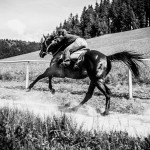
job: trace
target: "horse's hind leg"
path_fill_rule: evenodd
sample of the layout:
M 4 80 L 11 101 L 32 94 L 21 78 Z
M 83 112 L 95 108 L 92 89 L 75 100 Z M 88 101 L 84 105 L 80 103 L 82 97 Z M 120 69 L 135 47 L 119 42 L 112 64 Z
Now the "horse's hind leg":
M 104 94 L 106 98 L 105 111 L 104 110 L 103 115 L 108 115 L 109 114 L 110 104 L 110 89 L 105 85 L 101 79 L 99 79 L 96 83 L 97 88 Z
M 50 70 L 52 69 L 48 68 L 47 68 L 45 72 L 37 77 L 29 86 L 28 89 L 29 92 L 33 86 L 40 80 L 46 77 L 49 77 L 49 84 L 50 92 L 52 90 L 53 91 L 51 83 L 51 77 L 52 79 L 51 75 L 52 77 L 51 72 Z
M 95 83 L 91 81 L 90 85 L 89 86 L 88 91 L 85 96 L 85 97 L 81 103 L 77 106 L 72 108 L 73 111 L 77 111 L 79 108 L 80 107 L 85 103 L 92 97 L 95 87 Z
M 54 94 L 55 93 L 55 89 L 53 89 L 52 84 L 52 76 L 49 76 L 49 88 L 51 93 Z

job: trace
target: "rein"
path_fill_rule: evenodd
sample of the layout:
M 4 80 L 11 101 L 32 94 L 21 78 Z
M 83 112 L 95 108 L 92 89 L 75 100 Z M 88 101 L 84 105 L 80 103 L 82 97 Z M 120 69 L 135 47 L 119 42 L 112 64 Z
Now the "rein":
M 45 44 L 47 47 L 46 52 L 44 53 L 48 54 L 50 52 L 48 51 L 51 46 L 53 43 L 52 41 L 51 45 L 50 43 L 48 47 L 46 43 Z M 51 54 L 53 55 L 54 58 L 56 55 L 60 50 L 63 46 L 64 45 L 60 46 L 56 52 Z
M 53 43 L 53 41 L 51 44 L 47 45 L 45 41 L 45 44 L 47 48 L 45 53 L 48 54 L 50 52 L 48 51 L 50 47 Z
M 58 52 L 59 52 L 63 45 L 61 46 L 60 47 L 53 55 L 54 58 Z

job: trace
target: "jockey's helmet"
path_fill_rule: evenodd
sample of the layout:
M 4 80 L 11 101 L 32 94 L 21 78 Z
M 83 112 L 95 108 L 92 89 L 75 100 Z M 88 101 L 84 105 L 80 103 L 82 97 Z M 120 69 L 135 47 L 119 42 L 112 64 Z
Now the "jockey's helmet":
M 67 33 L 68 32 L 64 29 L 60 29 L 57 31 L 59 37 L 60 36 L 65 36 Z

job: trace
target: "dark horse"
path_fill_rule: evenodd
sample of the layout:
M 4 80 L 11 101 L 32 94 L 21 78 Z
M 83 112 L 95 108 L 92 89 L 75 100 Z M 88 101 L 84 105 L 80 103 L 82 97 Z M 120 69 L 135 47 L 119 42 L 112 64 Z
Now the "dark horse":
M 50 53 L 54 56 L 53 57 L 50 63 L 50 67 L 46 69 L 46 71 L 42 74 L 37 77 L 35 81 L 34 81 L 29 85 L 28 90 L 29 90 L 33 87 L 36 82 L 43 78 L 48 77 L 49 79 L 49 88 L 51 92 L 52 93 L 56 92 L 55 91 L 52 87 L 51 81 L 52 77 L 56 77 L 65 78 L 65 77 L 75 79 L 82 79 L 87 77 L 88 76 L 90 80 L 90 84 L 87 92 L 84 99 L 83 100 L 78 106 L 71 108 L 75 111 L 92 97 L 95 87 L 96 87 L 103 93 L 106 98 L 106 101 L 105 110 L 102 115 L 107 115 L 109 114 L 110 102 L 110 89 L 105 85 L 104 80 L 108 73 L 110 72 L 111 68 L 111 61 L 121 61 L 128 66 L 130 70 L 131 70 L 135 77 L 139 77 L 139 66 L 136 62 L 141 62 L 142 56 L 141 54 L 138 54 L 134 52 L 130 52 L 126 51 L 116 53 L 112 55 L 107 56 L 100 52 L 95 50 L 88 50 L 84 53 L 82 63 L 80 66 L 81 69 L 74 69 L 75 60 L 72 60 L 70 66 L 68 67 L 61 66 L 59 62 L 60 55 L 62 55 L 63 51 L 59 51 L 60 49 L 57 45 L 51 44 L 53 40 L 53 36 L 48 36 L 50 37 L 45 37 L 45 38 L 41 44 L 41 50 L 39 55 L 40 55 L 43 59 L 46 54 Z

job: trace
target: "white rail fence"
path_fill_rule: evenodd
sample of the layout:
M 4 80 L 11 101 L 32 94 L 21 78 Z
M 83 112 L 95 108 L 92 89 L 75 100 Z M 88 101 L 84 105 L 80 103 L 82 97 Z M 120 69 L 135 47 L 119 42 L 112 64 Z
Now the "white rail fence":
M 50 64 L 50 61 L 42 60 L 18 60 L 16 61 L 0 61 L 0 63 L 26 63 L 26 85 L 25 83 L 26 90 L 28 88 L 29 84 L 29 75 L 30 73 L 29 66 L 31 62 L 39 62 L 43 63 L 47 62 L 45 63 L 49 62 Z
M 45 63 L 46 61 L 46 63 L 51 61 L 41 60 L 19 60 L 17 61 L 0 61 L 0 63 L 26 63 L 26 82 L 25 87 L 28 88 L 29 82 L 29 75 L 30 73 L 29 66 L 31 62 L 40 62 Z M 133 97 L 133 93 L 132 78 L 132 74 L 130 70 L 129 69 L 128 76 L 128 81 L 129 85 L 128 83 L 129 89 L 129 99 L 132 99 Z M 150 61 L 150 59 L 145 59 L 143 60 Z

